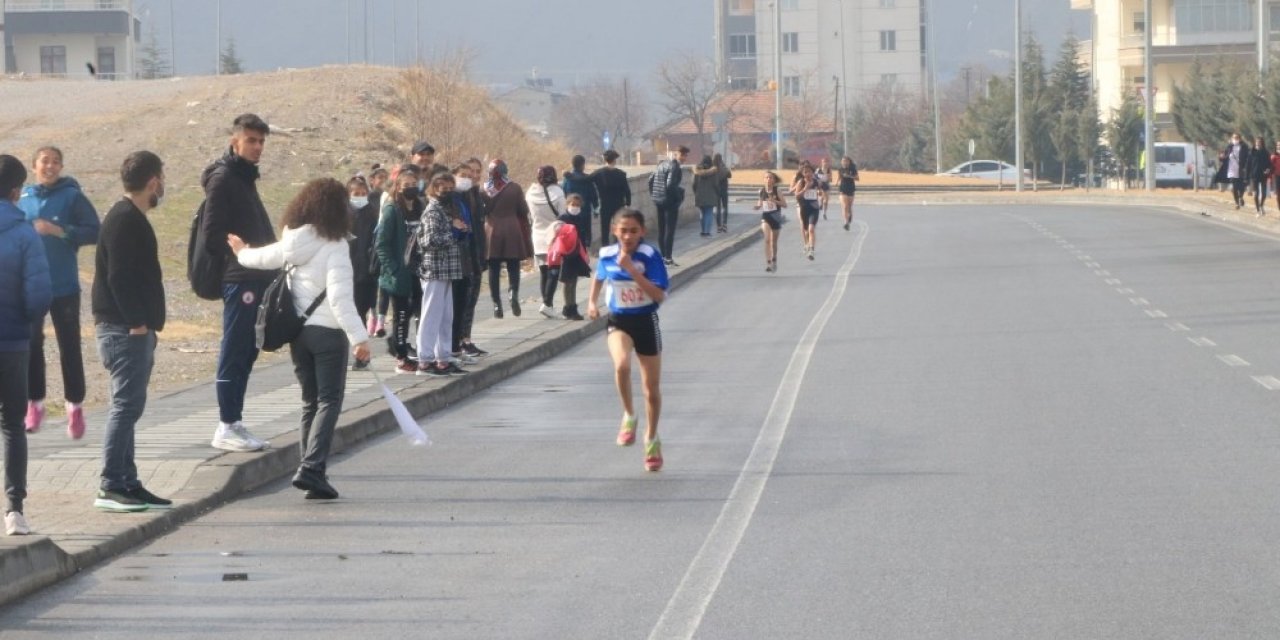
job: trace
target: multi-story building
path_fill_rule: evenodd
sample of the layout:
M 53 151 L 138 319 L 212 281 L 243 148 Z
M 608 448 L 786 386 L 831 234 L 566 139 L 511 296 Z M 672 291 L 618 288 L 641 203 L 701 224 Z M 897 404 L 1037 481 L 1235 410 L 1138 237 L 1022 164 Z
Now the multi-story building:
M 716 61 L 721 80 L 734 90 L 765 89 L 776 80 L 784 95 L 795 96 L 807 91 L 821 91 L 833 96 L 837 77 L 847 86 L 849 101 L 856 101 L 863 92 L 888 83 L 917 92 L 925 91 L 925 16 L 923 0 L 714 0 L 716 16 Z M 781 45 L 781 78 L 775 79 L 775 53 Z
M 1261 8 L 1267 43 L 1280 36 L 1280 0 L 1262 0 L 1267 3 L 1260 8 L 1257 0 L 1152 0 L 1152 14 L 1149 21 L 1144 11 L 1145 0 L 1070 0 L 1072 9 L 1091 11 L 1093 39 L 1082 45 L 1083 59 L 1090 68 L 1102 118 L 1107 121 L 1126 95 L 1144 99 L 1148 84 L 1153 92 L 1158 141 L 1176 141 L 1180 139 L 1171 122 L 1172 88 L 1186 81 L 1192 64 L 1198 59 L 1204 62 L 1229 57 L 1252 62 L 1258 59 L 1259 27 L 1257 19 Z M 1151 28 L 1153 77 L 1149 84 L 1145 77 L 1145 33 Z
M 133 0 L 0 0 L 3 28 L 4 69 L 6 73 L 20 73 L 30 76 L 71 77 L 96 77 L 104 79 L 133 78 L 135 54 L 138 45 L 140 25 L 134 13 Z

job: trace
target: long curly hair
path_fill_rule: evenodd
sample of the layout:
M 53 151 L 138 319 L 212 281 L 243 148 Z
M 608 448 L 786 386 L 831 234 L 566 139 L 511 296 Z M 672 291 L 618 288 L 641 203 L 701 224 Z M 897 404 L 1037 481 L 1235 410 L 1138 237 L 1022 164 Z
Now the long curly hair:
M 351 217 L 348 211 L 348 192 L 342 183 L 332 178 L 318 178 L 307 183 L 286 207 L 283 214 L 282 227 L 289 229 L 295 229 L 308 224 L 312 225 L 320 237 L 330 240 L 343 240 L 348 236 L 351 226 Z

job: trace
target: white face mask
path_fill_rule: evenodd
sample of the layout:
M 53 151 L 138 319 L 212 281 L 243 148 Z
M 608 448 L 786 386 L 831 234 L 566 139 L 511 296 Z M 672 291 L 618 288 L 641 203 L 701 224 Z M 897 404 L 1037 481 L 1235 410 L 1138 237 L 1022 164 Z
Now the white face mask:
M 368 196 L 351 196 L 349 201 L 352 207 L 359 209 L 364 208 L 368 203 Z
M 464 192 L 470 190 L 474 184 L 470 178 L 462 177 L 455 178 L 455 190 L 459 192 Z
M 568 213 L 572 215 L 578 215 L 582 208 L 575 206 L 571 206 L 567 208 Z

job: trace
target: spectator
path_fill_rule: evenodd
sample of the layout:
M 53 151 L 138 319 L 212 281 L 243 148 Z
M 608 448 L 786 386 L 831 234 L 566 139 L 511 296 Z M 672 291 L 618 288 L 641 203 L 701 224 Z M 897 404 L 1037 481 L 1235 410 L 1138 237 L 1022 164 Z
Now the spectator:
M 553 229 L 552 247 L 549 248 L 548 261 L 554 271 L 556 279 L 563 284 L 564 304 L 562 311 L 563 317 L 570 320 L 584 320 L 577 305 L 576 288 L 578 279 L 592 276 L 586 245 L 577 234 L 577 219 L 586 215 L 582 195 L 574 193 L 566 197 L 566 211 L 558 217 L 559 222 Z
M 357 176 L 350 179 L 347 184 L 352 237 L 350 241 L 350 257 L 354 276 L 353 285 L 354 302 L 357 313 L 371 335 L 377 332 L 376 308 L 379 289 L 378 278 L 380 271 L 376 250 L 376 232 L 380 211 L 364 178 Z M 357 359 L 353 363 L 353 370 L 362 370 L 368 365 L 367 361 Z
M 538 168 L 536 183 L 530 186 L 525 195 L 526 202 L 531 213 L 531 242 L 540 277 L 539 289 L 542 300 L 539 312 L 547 318 L 557 317 L 554 310 L 554 296 L 558 282 L 552 274 L 546 260 L 549 244 L 554 231 L 553 226 L 565 208 L 565 194 L 562 188 L 556 184 L 556 171 L 553 166 L 548 165 Z
M 715 209 L 719 203 L 719 179 L 720 171 L 714 166 L 712 157 L 705 155 L 694 169 L 694 176 L 693 185 L 695 205 L 700 210 L 701 237 L 712 237 L 712 228 L 715 216 Z
M 111 406 L 104 434 L 102 473 L 94 507 L 107 511 L 124 512 L 171 508 L 172 501 L 153 494 L 141 484 L 134 459 L 136 424 L 144 412 L 159 332 L 164 328 L 166 317 L 165 293 L 156 234 L 146 215 L 161 203 L 166 189 L 161 158 L 147 150 L 130 154 L 124 161 L 120 173 L 125 194 L 107 213 L 97 247 L 91 301 L 100 358 L 110 376 Z
M 673 249 L 679 213 L 684 197 L 684 190 L 681 186 L 682 174 L 681 164 L 686 160 L 689 150 L 686 146 L 680 146 L 668 158 L 659 164 L 648 180 L 648 186 L 651 198 L 657 210 L 659 243 L 659 251 L 663 258 L 665 266 L 679 266 L 673 259 Z
M 615 166 L 619 156 L 617 151 L 610 149 L 603 154 L 606 166 L 596 170 L 591 176 L 600 199 L 599 210 L 601 237 L 599 245 L 603 246 L 612 242 L 612 216 L 619 209 L 631 206 L 631 192 L 627 173 Z
M 52 297 L 49 267 L 39 235 L 26 220 L 26 214 L 16 206 L 28 174 L 21 161 L 11 155 L 0 155 L 0 297 L 7 301 L 21 301 L 21 304 L 0 304 L 0 429 L 4 442 L 5 489 L 7 504 L 3 520 L 6 535 L 26 535 L 32 532 L 24 514 L 24 501 L 26 494 L 28 455 L 26 433 L 20 421 L 28 396 L 29 349 L 32 325 L 48 311 Z
M 1244 166 L 1249 154 L 1249 149 L 1243 144 L 1241 135 L 1233 132 L 1229 144 L 1219 155 L 1220 165 L 1214 181 L 1218 183 L 1230 184 L 1232 188 L 1233 201 L 1237 210 L 1244 205 Z
M 1267 188 L 1272 168 L 1270 156 L 1266 149 L 1264 139 L 1260 135 L 1254 139 L 1254 147 L 1249 151 L 1245 165 L 1244 174 L 1248 181 L 1250 191 L 1254 198 L 1256 214 L 1259 218 L 1264 215 L 1264 208 L 1267 195 Z
M 422 260 L 418 274 L 423 292 L 419 329 L 417 338 L 419 358 L 418 374 L 440 376 L 468 373 L 450 360 L 454 306 L 451 284 L 462 277 L 461 235 L 470 231 L 457 208 L 457 201 L 454 197 L 455 180 L 451 174 L 441 174 L 432 178 L 429 184 L 427 210 L 422 214 L 422 231 L 413 239 L 421 248 Z
M 717 228 L 719 233 L 728 233 L 728 196 L 729 182 L 732 177 L 732 171 L 727 167 L 721 154 L 717 152 L 713 157 L 713 164 L 718 171 L 717 182 L 718 200 L 716 213 L 717 221 Z
M 452 355 L 464 364 L 474 364 L 477 358 L 487 354 L 473 343 L 470 339 L 484 266 L 483 234 L 476 231 L 483 230 L 486 213 L 487 200 L 476 185 L 472 165 L 464 162 L 453 169 L 455 196 L 457 208 L 468 228 L 461 236 L 460 243 L 462 278 L 454 282 L 453 293 L 454 305 L 454 323 L 452 329 Z
M 100 228 L 99 216 L 73 177 L 63 175 L 63 154 L 57 147 L 43 147 L 35 152 L 34 165 L 36 183 L 23 190 L 19 205 L 42 239 L 49 267 L 53 299 L 49 311 L 57 341 L 63 381 L 68 435 L 73 439 L 80 439 L 86 429 L 82 404 L 86 393 L 85 373 L 83 363 L 80 313 L 81 291 L 77 252 L 81 246 L 96 243 Z M 44 315 L 32 323 L 28 387 L 28 401 L 25 425 L 28 434 L 39 430 L 46 414 L 46 365 L 43 351 L 44 337 Z
M 575 155 L 571 160 L 572 169 L 564 174 L 562 189 L 566 196 L 573 194 L 579 194 L 583 201 L 584 214 L 573 222 L 578 228 L 579 238 L 586 246 L 590 246 L 592 242 L 592 217 L 598 213 L 600 199 L 595 182 L 591 175 L 585 174 L 585 158 L 581 155 Z
M 382 209 L 376 233 L 376 251 L 379 261 L 379 287 L 390 300 L 393 313 L 387 336 L 390 352 L 397 359 L 396 373 L 417 373 L 417 364 L 409 360 L 409 332 L 410 320 L 415 312 L 412 308 L 415 298 L 412 294 L 416 281 L 416 274 L 405 261 L 406 247 L 410 241 L 407 219 L 421 217 L 417 173 L 402 167 L 393 181 L 389 193 L 392 201 Z
M 249 377 L 259 353 L 256 343 L 254 327 L 263 292 L 276 275 L 274 270 L 262 270 L 242 266 L 233 255 L 228 255 L 223 280 L 223 304 L 222 337 L 215 382 L 220 418 L 211 443 L 216 448 L 231 451 L 261 451 L 270 444 L 252 435 L 243 424 L 243 410 Z M 202 232 L 209 253 L 230 253 L 225 240 L 229 234 L 236 234 L 252 247 L 274 243 L 276 238 L 270 219 L 255 186 L 260 175 L 258 166 L 270 131 L 268 124 L 255 114 L 244 114 L 233 120 L 233 133 L 228 151 L 203 171 L 201 181 L 205 194 L 205 209 Z
M 424 140 L 416 143 L 411 150 L 411 162 L 419 168 L 419 189 L 425 194 L 428 182 L 437 175 L 450 173 L 445 165 L 436 162 L 436 150 L 431 144 Z
M 259 248 L 248 248 L 243 240 L 234 234 L 226 235 L 226 241 L 241 263 L 250 268 L 279 270 L 287 263 L 293 269 L 290 284 L 295 309 L 300 313 L 311 307 L 317 297 L 324 295 L 324 300 L 308 318 L 299 336 L 291 343 L 290 352 L 303 401 L 300 427 L 300 464 L 292 480 L 293 487 L 305 491 L 305 499 L 335 500 L 340 496 L 327 479 L 327 461 L 334 431 L 343 406 L 348 352 L 358 361 L 370 359 L 366 329 L 356 313 L 352 292 L 353 276 L 347 243 L 350 216 L 347 204 L 348 194 L 341 183 L 331 178 L 320 178 L 307 183 L 287 206 L 283 215 L 281 240 Z
M 520 262 L 533 256 L 531 233 L 530 211 L 520 185 L 509 180 L 507 164 L 499 158 L 489 163 L 485 192 L 491 202 L 485 225 L 489 286 L 494 308 L 494 317 L 501 319 L 503 315 L 499 284 L 499 272 L 505 266 L 508 278 L 509 297 L 513 314 L 518 317 L 522 311 L 519 306 Z

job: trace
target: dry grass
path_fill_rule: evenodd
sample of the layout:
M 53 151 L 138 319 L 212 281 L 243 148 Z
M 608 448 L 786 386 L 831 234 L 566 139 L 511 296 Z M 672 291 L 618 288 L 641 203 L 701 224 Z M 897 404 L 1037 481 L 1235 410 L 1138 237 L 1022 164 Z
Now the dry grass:
M 149 215 L 159 240 L 167 295 L 168 325 L 162 334 L 152 388 L 158 393 L 212 378 L 220 334 L 221 304 L 195 299 L 185 281 L 185 255 L 190 218 L 202 197 L 199 176 L 205 166 L 226 151 L 231 120 L 240 113 L 255 112 L 273 126 L 260 167 L 259 189 L 269 212 L 277 216 L 302 183 L 323 175 L 345 178 L 373 163 L 400 163 L 417 137 L 432 140 L 440 150 L 439 160 L 449 165 L 469 158 L 506 154 L 516 180 L 528 180 L 519 171 L 569 157 L 563 149 L 533 141 L 489 105 L 486 96 L 454 73 L 359 66 L 338 66 L 243 75 L 128 82 L 0 79 L 6 117 L 0 125 L 1 151 L 29 160 L 37 147 L 52 144 L 64 150 L 67 175 L 75 177 L 103 216 L 119 196 L 118 170 L 123 157 L 135 150 L 150 149 L 164 158 L 168 195 L 165 205 Z M 417 122 L 418 126 L 400 128 L 386 116 L 413 81 L 432 75 L 451 81 L 452 97 L 443 118 Z M 108 391 L 96 353 L 88 297 L 93 275 L 93 247 L 80 251 L 85 366 L 91 383 L 87 400 L 90 411 L 102 408 Z M 493 135 L 458 134 L 450 124 L 482 112 Z M 55 412 L 61 409 L 61 381 L 57 366 L 50 366 L 49 401 Z M 51 364 L 58 360 L 51 327 L 46 322 L 46 358 Z M 426 104 L 445 94 L 441 84 L 426 86 Z M 265 354 L 260 362 L 272 362 L 282 356 Z

